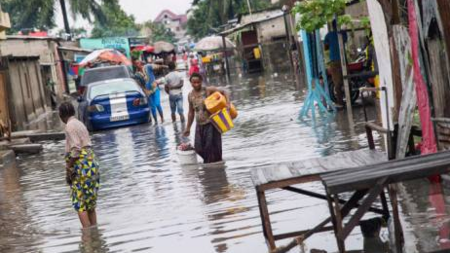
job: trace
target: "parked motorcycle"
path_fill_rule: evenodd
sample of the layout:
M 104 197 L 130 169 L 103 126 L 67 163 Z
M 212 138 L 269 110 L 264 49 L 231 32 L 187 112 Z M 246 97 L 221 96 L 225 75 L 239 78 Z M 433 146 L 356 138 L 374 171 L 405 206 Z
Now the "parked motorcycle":
M 374 87 L 374 77 L 360 76 L 354 76 L 349 79 L 350 92 L 351 98 L 351 103 L 354 104 L 360 95 L 360 88 L 365 87 Z M 368 64 L 364 50 L 362 52 L 355 62 L 347 64 L 348 75 L 352 75 L 364 72 L 365 71 L 370 71 L 370 64 Z M 330 98 L 335 104 L 337 100 L 335 92 L 334 93 L 335 86 L 332 79 L 330 70 L 328 69 L 327 74 Z M 347 103 L 346 102 L 345 88 L 342 84 L 343 100 L 343 104 Z

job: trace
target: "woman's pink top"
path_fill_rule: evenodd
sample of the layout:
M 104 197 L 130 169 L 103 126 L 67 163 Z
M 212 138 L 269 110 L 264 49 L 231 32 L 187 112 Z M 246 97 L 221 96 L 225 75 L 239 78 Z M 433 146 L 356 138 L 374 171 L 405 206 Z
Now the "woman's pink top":
M 91 147 L 91 140 L 87 129 L 84 124 L 74 117 L 70 117 L 66 125 L 65 130 L 66 141 L 66 145 L 65 149 L 66 153 L 72 153 L 75 157 L 83 147 Z

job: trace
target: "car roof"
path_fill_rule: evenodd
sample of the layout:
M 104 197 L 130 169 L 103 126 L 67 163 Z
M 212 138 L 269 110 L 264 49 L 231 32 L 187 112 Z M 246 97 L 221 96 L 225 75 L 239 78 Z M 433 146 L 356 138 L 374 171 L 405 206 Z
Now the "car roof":
M 114 79 L 109 79 L 96 82 L 92 83 L 89 84 L 89 88 L 90 88 L 94 86 L 98 86 L 103 84 L 112 83 L 116 83 L 122 81 L 132 81 L 136 83 L 137 84 L 135 80 L 132 78 L 118 78 Z
M 127 68 L 127 66 L 123 65 L 115 65 L 111 66 L 104 66 L 91 68 L 86 70 L 85 72 L 89 72 L 102 71 L 113 69 L 123 68 Z

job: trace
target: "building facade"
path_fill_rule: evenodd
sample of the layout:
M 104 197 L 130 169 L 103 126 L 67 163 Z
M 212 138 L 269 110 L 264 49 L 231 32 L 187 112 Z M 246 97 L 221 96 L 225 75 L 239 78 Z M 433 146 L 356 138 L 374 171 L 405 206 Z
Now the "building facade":
M 187 31 L 186 27 L 188 18 L 187 19 L 187 15 L 183 14 L 182 15 L 178 15 L 169 10 L 163 10 L 157 17 L 154 21 L 154 23 L 157 23 L 162 24 L 169 30 L 173 33 L 175 34 L 175 38 L 178 40 L 182 40 L 186 35 Z
M 58 39 L 46 37 L 16 36 L 7 36 L 6 40 L 0 41 L 0 49 L 2 56 L 24 57 L 35 56 L 39 56 L 39 61 L 41 73 L 44 78 L 43 82 L 46 84 L 51 81 L 53 84 L 52 90 L 61 100 L 66 92 L 66 88 L 64 76 L 61 75 L 60 67 L 60 63 L 58 60 L 58 49 L 59 43 Z

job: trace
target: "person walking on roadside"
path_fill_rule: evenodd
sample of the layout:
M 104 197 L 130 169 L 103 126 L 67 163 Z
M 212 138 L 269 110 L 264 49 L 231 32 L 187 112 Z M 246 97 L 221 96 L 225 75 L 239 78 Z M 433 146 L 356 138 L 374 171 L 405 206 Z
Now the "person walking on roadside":
M 100 181 L 99 164 L 94 153 L 88 131 L 84 124 L 75 118 L 75 107 L 69 102 L 63 102 L 59 108 L 59 115 L 61 120 L 66 124 L 65 128 L 66 144 L 65 148 L 66 172 L 66 181 L 70 188 L 71 202 L 73 207 L 78 214 L 82 227 L 86 228 L 97 225 L 96 207 L 98 190 L 100 185 Z
M 180 118 L 181 122 L 185 122 L 184 112 L 183 105 L 183 96 L 182 89 L 184 85 L 184 81 L 182 76 L 176 71 L 176 66 L 174 62 L 170 62 L 168 66 L 170 71 L 161 82 L 165 85 L 165 91 L 168 92 L 170 105 L 172 121 L 176 123 L 176 113 L 178 113 Z
M 340 108 L 344 108 L 343 83 L 343 78 L 341 64 L 340 52 L 338 35 L 337 28 L 337 23 L 335 19 L 332 23 L 333 31 L 330 31 L 325 37 L 324 44 L 325 50 L 329 50 L 329 55 L 330 61 L 329 65 L 331 72 L 332 80 L 334 84 L 334 91 L 336 98 L 336 106 Z M 347 40 L 347 36 L 346 32 L 342 32 L 343 40 L 345 45 Z
M 207 87 L 202 86 L 203 77 L 198 73 L 194 73 L 190 78 L 190 80 L 193 90 L 188 94 L 189 104 L 188 123 L 185 131 L 183 135 L 186 137 L 190 137 L 190 132 L 194 119 L 196 120 L 195 143 L 195 150 L 203 159 L 205 164 L 218 162 L 222 161 L 222 141 L 221 134 L 210 121 L 210 114 L 207 110 L 204 101 L 210 95 L 215 92 L 221 92 L 226 98 L 228 102 L 227 106 L 230 108 L 230 102 L 229 93 L 219 88 L 213 86 Z
M 151 64 L 146 64 L 144 67 L 144 73 L 146 77 L 146 83 L 145 87 L 150 93 L 148 100 L 149 100 L 149 104 L 153 118 L 156 125 L 158 122 L 157 117 L 157 113 L 158 111 L 162 124 L 164 121 L 164 117 L 162 108 L 161 104 L 160 91 L 155 78 L 154 69 L 162 67 L 162 66 L 157 65 L 153 64 L 149 63 Z

